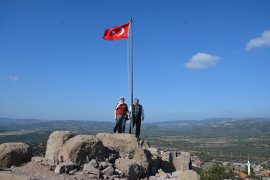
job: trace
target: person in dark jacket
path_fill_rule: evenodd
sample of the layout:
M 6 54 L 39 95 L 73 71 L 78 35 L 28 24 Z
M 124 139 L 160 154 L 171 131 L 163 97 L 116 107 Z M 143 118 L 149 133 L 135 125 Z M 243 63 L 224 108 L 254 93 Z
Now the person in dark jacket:
M 144 120 L 144 112 L 143 108 L 141 104 L 139 104 L 139 99 L 136 98 L 134 99 L 133 108 L 132 114 L 133 120 L 133 129 L 135 125 L 136 127 L 136 137 L 139 139 L 140 134 L 141 122 L 142 121 Z M 129 132 L 131 135 L 131 126 L 132 124 L 130 124 Z M 130 110 L 131 112 L 131 108 L 130 106 Z M 132 123 L 131 121 L 130 123 Z
M 122 96 L 121 95 L 119 103 L 116 106 L 114 113 L 115 125 L 114 130 L 115 134 L 118 130 L 118 133 L 124 133 L 125 131 L 126 118 L 124 117 L 128 116 L 129 117 L 128 107 L 126 103 L 125 105 L 125 98 Z

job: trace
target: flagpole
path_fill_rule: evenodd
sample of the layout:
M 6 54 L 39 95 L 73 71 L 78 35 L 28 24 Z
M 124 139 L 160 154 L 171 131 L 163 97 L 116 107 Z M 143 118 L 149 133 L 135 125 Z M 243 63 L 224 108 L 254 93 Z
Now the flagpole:
M 129 53 L 130 57 L 130 95 L 131 97 L 130 96 L 131 104 L 131 117 L 130 121 L 131 133 L 132 135 L 133 129 L 133 47 L 132 30 L 132 24 L 133 22 L 131 17 L 130 20 L 130 26 L 129 31 L 130 41 L 130 45 L 129 49 L 130 55 Z

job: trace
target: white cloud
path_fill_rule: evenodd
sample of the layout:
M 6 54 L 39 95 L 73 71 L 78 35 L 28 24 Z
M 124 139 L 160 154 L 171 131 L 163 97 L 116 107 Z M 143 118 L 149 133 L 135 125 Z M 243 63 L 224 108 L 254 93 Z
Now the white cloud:
M 9 75 L 8 78 L 10 80 L 15 81 L 19 80 L 19 77 L 15 75 Z
M 216 66 L 215 65 L 221 58 L 218 56 L 213 55 L 205 53 L 198 53 L 194 55 L 193 55 L 191 59 L 186 63 L 186 67 L 192 69 L 198 69 L 207 68 L 212 66 Z
M 270 30 L 266 30 L 268 31 L 264 31 L 261 35 L 260 37 L 254 38 L 249 41 L 246 46 L 246 49 L 249 50 L 251 49 L 260 47 L 265 46 L 270 46 Z

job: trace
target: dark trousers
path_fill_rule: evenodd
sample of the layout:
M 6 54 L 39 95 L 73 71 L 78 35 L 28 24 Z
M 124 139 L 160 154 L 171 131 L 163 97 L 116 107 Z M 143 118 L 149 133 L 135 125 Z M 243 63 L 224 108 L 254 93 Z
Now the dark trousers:
M 133 129 L 135 125 L 136 127 L 136 137 L 139 138 L 140 134 L 141 122 L 141 118 L 139 118 L 133 117 Z M 131 125 L 132 122 L 130 122 L 129 134 L 130 133 L 131 135 L 131 127 L 132 123 Z
M 116 118 L 115 126 L 113 130 L 115 132 L 119 131 L 117 132 L 119 133 L 124 133 L 125 131 L 125 126 L 126 122 L 125 117 L 124 115 L 117 115 Z

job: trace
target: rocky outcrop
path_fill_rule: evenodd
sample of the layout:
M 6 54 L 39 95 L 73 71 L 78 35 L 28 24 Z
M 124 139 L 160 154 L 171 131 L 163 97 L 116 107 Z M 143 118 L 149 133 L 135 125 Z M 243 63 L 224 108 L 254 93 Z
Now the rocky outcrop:
M 122 156 L 126 156 L 129 152 L 139 148 L 144 149 L 148 148 L 146 147 L 147 143 L 142 142 L 140 143 L 137 138 L 133 135 L 129 134 L 121 134 L 113 133 L 115 134 L 107 133 L 98 133 L 96 136 L 97 138 L 101 140 L 104 146 L 112 148 L 116 151 Z
M 9 169 L 10 172 L 0 172 L 0 179 L 29 179 L 51 179 L 55 180 L 92 179 L 113 179 L 117 180 L 124 179 L 132 180 L 139 179 L 156 179 L 161 180 L 165 179 L 198 180 L 199 176 L 196 172 L 189 170 L 190 154 L 186 152 L 161 152 L 154 148 L 150 148 L 148 143 L 142 140 L 138 141 L 134 135 L 126 134 L 119 134 L 101 133 L 96 136 L 88 135 L 78 135 L 74 137 L 72 133 L 68 131 L 58 131 L 52 133 L 47 143 L 47 148 L 46 157 L 32 157 L 31 162 L 19 167 L 13 167 Z
M 61 147 L 58 153 L 58 160 L 61 162 L 73 162 L 78 164 L 81 165 L 86 163 L 93 159 L 103 160 L 106 156 L 106 152 L 104 147 L 101 141 L 95 137 L 91 135 L 78 135 L 66 141 Z
M 22 143 L 4 143 L 0 145 L 0 168 L 7 168 L 13 165 L 15 166 L 19 166 L 22 164 L 27 162 L 31 160 L 32 155 L 32 151 L 28 144 Z
M 69 131 L 54 131 L 49 137 L 48 141 L 47 142 L 45 158 L 49 159 L 54 161 L 57 160 L 58 153 L 61 147 L 66 141 L 72 137 L 73 137 L 73 133 Z
M 148 171 L 149 165 L 149 158 L 147 155 L 147 143 L 140 143 L 137 138 L 133 135 L 129 134 L 116 134 L 104 133 L 100 133 L 95 136 L 102 141 L 103 145 L 112 149 L 118 152 L 120 157 L 132 159 L 136 161 L 136 163 L 142 167 L 145 173 Z
M 160 165 L 160 167 L 163 171 L 167 173 L 171 173 L 175 171 L 184 171 L 189 170 L 191 165 L 190 154 L 189 152 L 183 152 L 170 151 L 166 152 L 161 152 L 161 157 L 162 161 Z

